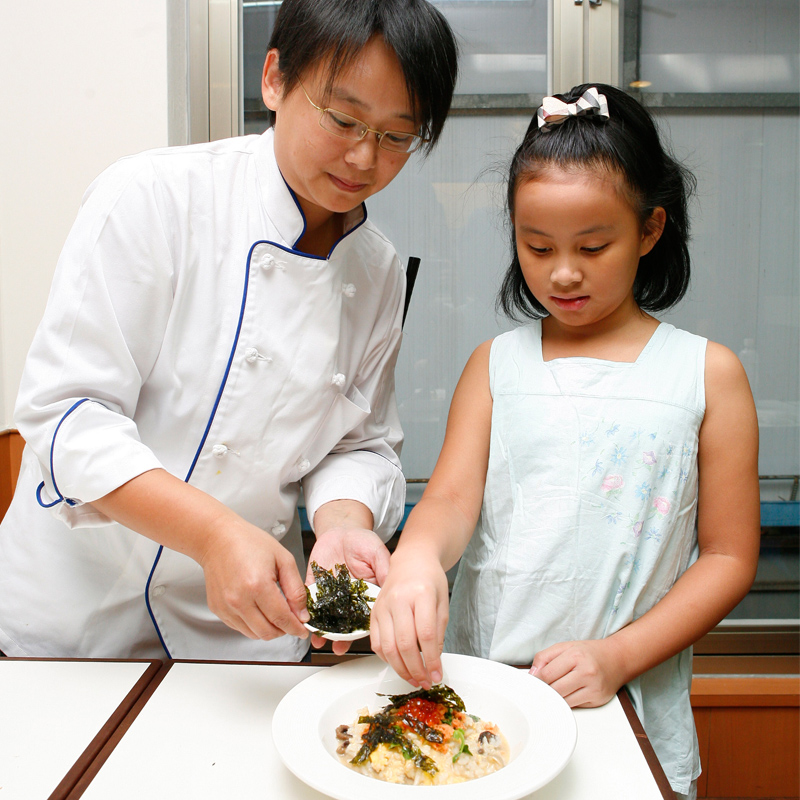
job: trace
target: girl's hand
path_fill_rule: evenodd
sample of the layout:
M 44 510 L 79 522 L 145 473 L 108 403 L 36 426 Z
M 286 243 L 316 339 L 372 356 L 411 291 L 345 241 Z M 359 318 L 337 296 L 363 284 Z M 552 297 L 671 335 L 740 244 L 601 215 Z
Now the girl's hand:
M 445 630 L 448 619 L 448 586 L 446 574 L 438 560 L 418 551 L 405 559 L 395 554 L 392 558 L 390 572 L 371 614 L 370 633 L 372 650 L 393 668 L 399 676 L 414 685 L 426 688 L 442 680 L 441 655 Z
M 596 707 L 606 704 L 627 680 L 623 662 L 612 640 L 613 639 L 573 641 L 558 643 L 536 654 L 530 672 L 556 690 L 568 703 L 570 707 Z
M 308 570 L 306 576 L 306 584 L 313 583 L 314 578 L 310 563 L 315 560 L 322 568 L 331 569 L 337 564 L 346 564 L 352 577 L 366 580 L 381 586 L 386 579 L 389 569 L 389 552 L 385 545 L 373 531 L 365 528 L 350 528 L 341 527 L 329 529 L 319 537 L 310 555 Z M 350 642 L 332 642 L 332 649 L 335 655 L 343 655 L 350 648 Z M 313 646 L 317 648 L 322 647 L 327 641 L 323 638 L 312 634 L 311 641 Z

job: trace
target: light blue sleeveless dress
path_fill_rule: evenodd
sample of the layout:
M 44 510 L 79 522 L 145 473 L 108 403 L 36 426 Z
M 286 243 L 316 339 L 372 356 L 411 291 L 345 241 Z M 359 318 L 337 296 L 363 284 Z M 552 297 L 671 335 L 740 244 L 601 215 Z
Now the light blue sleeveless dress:
M 699 431 L 705 409 L 704 375 L 706 340 L 662 322 L 633 364 L 585 358 L 542 359 L 540 320 L 497 337 L 492 344 L 489 369 L 493 408 L 489 463 L 480 521 L 462 558 L 454 587 L 444 650 L 516 664 L 530 664 L 537 652 L 560 641 L 608 637 L 655 606 L 697 556 L 696 520 L 698 479 L 697 455 Z M 685 794 L 701 769 L 690 701 L 691 647 L 627 684 L 633 703 L 674 790 Z

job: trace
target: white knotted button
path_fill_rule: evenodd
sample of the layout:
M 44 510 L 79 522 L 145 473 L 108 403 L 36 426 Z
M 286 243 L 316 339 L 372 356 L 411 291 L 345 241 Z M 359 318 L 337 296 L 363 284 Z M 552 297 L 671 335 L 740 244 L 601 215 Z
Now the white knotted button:
M 286 529 L 285 525 L 279 523 L 272 527 L 271 532 L 274 536 L 279 536 L 285 533 Z
M 331 384 L 340 388 L 344 386 L 346 380 L 346 376 L 341 373 L 337 373 L 332 376 L 331 380 Z
M 271 357 L 260 354 L 258 350 L 254 347 L 250 347 L 245 350 L 245 358 L 249 363 L 253 363 L 260 360 L 269 363 L 273 360 Z
M 310 462 L 305 458 L 298 462 L 297 467 L 300 472 L 304 472 L 308 470 L 310 466 Z
M 228 452 L 239 455 L 238 451 L 233 450 L 229 448 L 223 444 L 215 444 L 212 448 L 212 452 L 215 457 L 220 458 L 224 457 Z
M 351 298 L 355 296 L 356 292 L 356 286 L 351 283 L 342 283 L 342 292 L 346 297 Z
M 166 590 L 165 586 L 161 585 L 156 585 L 152 590 L 151 595 L 154 597 L 159 597 L 164 594 Z
M 258 264 L 264 271 L 272 270 L 273 268 L 283 270 L 285 266 L 284 263 L 278 260 L 270 253 L 265 253 L 259 257 Z

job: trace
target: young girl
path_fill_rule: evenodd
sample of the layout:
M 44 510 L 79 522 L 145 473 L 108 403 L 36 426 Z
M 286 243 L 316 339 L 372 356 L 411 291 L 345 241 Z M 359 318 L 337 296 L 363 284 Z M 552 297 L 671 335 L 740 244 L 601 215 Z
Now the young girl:
M 303 555 L 296 506 L 301 487 L 318 541 L 311 556 L 327 567 L 344 560 L 359 577 L 383 576 L 389 564 L 384 542 L 394 532 L 403 510 L 405 485 L 397 456 L 402 436 L 393 393 L 393 370 L 400 340 L 405 278 L 395 250 L 368 219 L 363 201 L 389 184 L 417 148 L 432 148 L 443 129 L 456 78 L 456 44 L 444 17 L 425 0 L 283 0 L 265 61 L 261 91 L 274 123 L 265 134 L 138 154 L 115 163 L 91 186 L 61 255 L 45 315 L 28 356 L 16 410 L 16 423 L 27 444 L 15 497 L 0 529 L 0 649 L 13 656 L 118 657 L 297 660 L 308 650 Z
M 650 314 L 675 305 L 687 288 L 689 273 L 686 207 L 691 177 L 665 153 L 650 116 L 635 100 L 613 87 L 581 85 L 565 95 L 545 99 L 512 160 L 508 182 L 513 258 L 499 295 L 502 309 L 533 321 L 480 346 L 468 362 L 454 395 L 443 449 L 425 494 L 408 520 L 372 618 L 372 646 L 402 677 L 426 686 L 441 679 L 440 649 L 531 666 L 531 673 L 555 688 L 573 708 L 602 705 L 625 684 L 675 791 L 690 794 L 700 769 L 690 701 L 691 645 L 722 619 L 747 593 L 755 574 L 759 543 L 756 415 L 744 370 L 730 350 L 659 321 Z M 460 559 L 449 619 L 446 571 Z

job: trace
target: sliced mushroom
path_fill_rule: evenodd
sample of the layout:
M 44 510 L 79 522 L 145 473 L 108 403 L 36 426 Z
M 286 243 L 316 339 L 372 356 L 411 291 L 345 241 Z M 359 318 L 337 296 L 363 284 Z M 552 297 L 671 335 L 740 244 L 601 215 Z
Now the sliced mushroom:
M 351 739 L 351 736 L 348 732 L 349 726 L 344 724 L 336 727 L 336 739 L 340 741 L 340 743 L 336 751 L 338 755 L 344 755 Z
M 350 726 L 343 724 L 336 728 L 336 738 L 341 740 L 350 741 L 351 736 L 348 732 Z
M 483 730 L 478 737 L 479 743 L 483 744 L 488 742 L 490 738 L 493 739 L 497 739 L 496 734 L 488 730 Z

